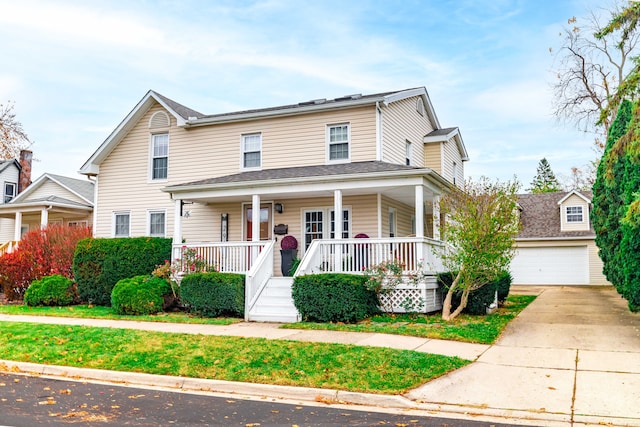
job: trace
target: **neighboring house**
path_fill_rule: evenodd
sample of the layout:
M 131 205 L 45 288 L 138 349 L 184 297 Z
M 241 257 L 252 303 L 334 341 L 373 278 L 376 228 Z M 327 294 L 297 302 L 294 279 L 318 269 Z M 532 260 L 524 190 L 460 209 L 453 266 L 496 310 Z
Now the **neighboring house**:
M 0 252 L 10 250 L 23 234 L 31 229 L 37 229 L 52 224 L 61 224 L 73 226 L 90 226 L 93 222 L 92 214 L 93 210 L 94 182 L 45 173 L 34 182 L 7 203 L 0 205 L 0 221 L 2 221 L 2 240 L 0 248 Z
M 0 160 L 0 183 L 2 191 L 2 196 L 0 199 L 0 208 L 14 199 L 31 184 L 31 174 L 32 152 L 28 150 L 21 150 L 19 159 Z M 15 233 L 14 220 L 0 217 L 0 253 L 3 244 L 13 239 Z
M 516 240 L 516 253 L 511 265 L 511 271 L 514 285 L 610 285 L 602 273 L 602 265 L 595 242 L 595 233 L 590 222 L 590 212 L 592 195 L 590 191 L 573 191 L 569 192 L 560 192 L 519 195 L 520 214 L 522 229 Z
M 407 270 L 439 268 L 432 249 L 439 246 L 439 196 L 451 186 L 464 183 L 464 162 L 469 159 L 458 128 L 441 128 L 425 87 L 371 95 L 352 95 L 330 100 L 318 99 L 298 104 L 206 116 L 150 90 L 82 167 L 79 172 L 96 180 L 94 235 L 100 237 L 156 236 L 173 237 L 176 257 L 183 243 L 195 248 L 220 270 L 248 273 L 247 300 L 257 300 L 276 280 L 272 276 L 281 276 L 281 258 L 276 241 L 286 234 L 295 236 L 299 243 L 298 256 L 303 257 L 299 272 L 338 271 L 360 271 L 373 263 L 396 257 L 405 262 Z M 354 235 L 369 235 L 366 246 Z M 335 212 L 341 212 L 339 221 L 335 221 Z M 254 303 L 248 301 L 248 312 Z

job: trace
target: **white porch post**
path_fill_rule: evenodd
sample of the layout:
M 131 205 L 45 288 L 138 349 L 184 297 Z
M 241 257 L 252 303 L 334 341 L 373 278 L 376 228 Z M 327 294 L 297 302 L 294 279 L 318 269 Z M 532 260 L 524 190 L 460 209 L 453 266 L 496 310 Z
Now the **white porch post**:
M 343 228 L 343 218 L 342 195 L 342 190 L 334 190 L 334 239 L 338 240 L 342 240 Z M 338 246 L 335 252 L 334 257 L 334 268 L 336 272 L 342 271 L 342 247 Z
M 252 242 L 260 242 L 260 196 L 255 193 L 252 197 Z M 251 260 L 253 264 L 258 255 L 258 247 L 253 245 L 251 252 Z
M 178 245 L 182 242 L 182 218 L 181 214 L 182 200 L 178 199 L 179 200 L 175 200 L 174 211 L 174 219 L 173 242 L 172 240 L 173 245 Z M 179 249 L 175 249 L 173 253 L 173 259 L 176 259 L 180 257 Z M 173 247 L 178 248 L 178 246 Z
M 424 215 L 425 211 L 424 206 L 424 187 L 421 185 L 415 185 L 415 225 L 416 237 L 420 238 L 424 238 Z M 421 268 L 424 269 L 425 261 L 424 245 L 422 242 L 418 242 L 416 248 L 416 254 L 417 260 Z
M 14 241 L 20 241 L 21 239 L 22 218 L 22 212 L 16 212 L 15 215 L 15 220 L 14 237 Z
M 440 227 L 440 196 L 434 196 L 432 205 L 433 207 L 433 238 L 437 240 L 441 240 Z
M 41 220 L 40 225 L 41 229 L 43 229 L 47 227 L 48 223 L 48 210 L 49 209 L 45 208 L 41 210 Z

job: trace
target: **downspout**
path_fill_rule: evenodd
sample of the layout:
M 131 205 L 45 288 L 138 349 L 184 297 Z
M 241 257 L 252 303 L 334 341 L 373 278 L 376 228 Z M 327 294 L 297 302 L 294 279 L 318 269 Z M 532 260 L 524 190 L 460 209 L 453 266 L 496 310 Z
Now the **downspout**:
M 376 161 L 382 161 L 382 111 L 379 105 L 379 101 L 376 101 Z

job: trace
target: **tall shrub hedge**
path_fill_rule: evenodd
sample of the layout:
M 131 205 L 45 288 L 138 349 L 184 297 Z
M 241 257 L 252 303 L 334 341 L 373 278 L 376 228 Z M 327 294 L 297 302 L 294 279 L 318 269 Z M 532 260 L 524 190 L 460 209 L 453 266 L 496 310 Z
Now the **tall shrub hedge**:
M 357 275 L 329 273 L 327 274 L 319 274 L 299 276 L 295 278 L 292 288 L 292 293 L 294 304 L 305 321 L 332 322 L 343 322 L 354 323 L 371 316 L 380 313 L 380 304 L 377 294 L 366 287 L 367 277 L 363 275 Z
M 157 265 L 161 265 L 167 260 L 171 259 L 171 239 L 148 237 L 139 237 L 137 238 L 92 238 L 81 240 L 77 245 L 73 263 L 73 271 L 81 300 L 98 305 L 110 306 L 111 300 L 111 294 L 114 286 L 119 280 L 140 275 L 150 275 Z
M 245 275 L 241 274 L 231 273 L 208 272 L 206 273 L 195 273 L 184 276 L 180 283 L 180 297 L 183 305 L 187 307 L 190 312 L 207 317 L 215 317 L 223 315 L 238 317 L 244 317 L 245 293 Z

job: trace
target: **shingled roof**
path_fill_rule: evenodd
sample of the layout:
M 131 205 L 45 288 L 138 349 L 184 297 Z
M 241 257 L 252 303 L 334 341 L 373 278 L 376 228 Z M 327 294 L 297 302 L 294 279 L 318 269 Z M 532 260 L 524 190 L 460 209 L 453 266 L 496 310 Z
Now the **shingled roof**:
M 518 202 L 521 208 L 520 216 L 521 220 L 522 228 L 517 238 L 520 239 L 590 237 L 595 237 L 595 233 L 593 229 L 582 231 L 561 231 L 561 227 L 560 208 L 558 202 L 564 198 L 570 192 L 554 192 L 552 193 L 524 194 L 518 195 Z M 591 200 L 593 194 L 589 191 L 580 191 L 580 194 Z

